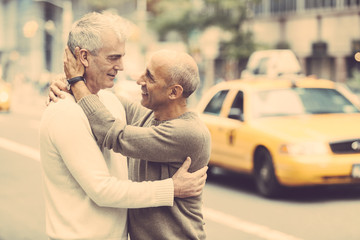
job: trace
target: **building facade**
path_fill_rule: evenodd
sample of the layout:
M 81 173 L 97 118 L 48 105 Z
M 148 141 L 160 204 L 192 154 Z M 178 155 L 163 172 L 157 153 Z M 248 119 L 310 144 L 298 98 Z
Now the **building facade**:
M 1 76 L 5 81 L 12 82 L 16 76 L 22 75 L 22 77 L 34 82 L 40 81 L 48 81 L 47 75 L 55 73 L 59 73 L 63 72 L 63 54 L 68 32 L 74 19 L 88 10 L 81 0 L 0 0 L 0 62 Z
M 326 78 L 334 81 L 345 82 L 353 77 L 355 72 L 360 72 L 360 62 L 355 57 L 356 53 L 360 51 L 360 0 L 261 0 L 258 4 L 254 6 L 252 16 L 247 26 L 254 34 L 255 42 L 261 45 L 265 48 L 290 48 L 296 53 L 302 65 L 303 71 L 306 75 L 315 75 L 320 78 Z
M 131 17 L 136 14 L 136 2 L 142 2 L 146 3 L 146 0 L 127 0 L 106 2 L 99 1 L 77 0 L 0 0 L 0 77 L 8 82 L 13 82 L 16 77 L 20 76 L 26 81 L 30 81 L 42 85 L 47 84 L 54 74 L 59 74 L 63 73 L 63 60 L 64 48 L 66 45 L 68 33 L 73 22 L 85 14 L 91 11 L 101 11 L 112 6 L 117 9 L 108 9 L 114 11 L 125 17 Z

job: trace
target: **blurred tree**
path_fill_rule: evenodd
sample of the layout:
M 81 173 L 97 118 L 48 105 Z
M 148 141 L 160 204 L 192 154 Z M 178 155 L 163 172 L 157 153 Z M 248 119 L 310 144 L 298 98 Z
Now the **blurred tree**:
M 247 30 L 243 29 L 244 21 L 250 17 L 249 5 L 256 4 L 260 0 L 174 0 L 170 1 L 162 0 L 148 0 L 148 10 L 154 15 L 150 21 L 150 25 L 159 35 L 161 40 L 165 40 L 167 35 L 171 32 L 176 31 L 181 36 L 181 40 L 190 47 L 190 42 L 191 38 L 194 34 L 211 26 L 219 26 L 223 31 L 223 36 L 220 40 L 220 56 L 223 58 L 234 59 L 236 60 L 246 58 L 256 49 L 252 37 L 252 33 Z
M 113 8 L 117 8 L 119 4 L 119 0 L 109 0 L 105 1 L 101 0 L 87 0 L 87 3 L 90 9 L 94 11 L 103 11 L 105 9 Z
M 179 33 L 183 42 L 188 43 L 191 32 L 199 28 L 199 24 L 197 16 L 197 12 L 193 7 L 192 0 L 174 0 L 170 1 L 162 0 L 149 0 L 150 4 L 148 4 L 148 11 L 153 14 L 150 17 L 150 27 L 154 28 L 159 35 L 160 40 L 165 40 L 167 34 L 173 31 L 175 31 Z

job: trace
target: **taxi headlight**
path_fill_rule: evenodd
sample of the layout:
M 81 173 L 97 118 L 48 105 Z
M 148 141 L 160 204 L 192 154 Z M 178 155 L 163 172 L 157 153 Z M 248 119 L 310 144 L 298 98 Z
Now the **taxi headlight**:
M 284 144 L 280 147 L 280 153 L 286 154 L 297 155 L 314 155 L 325 154 L 329 152 L 329 148 L 328 147 L 325 143 L 317 142 L 308 142 L 304 143 L 300 143 Z
M 7 92 L 3 91 L 1 92 L 0 93 L 0 102 L 7 102 L 9 98 L 9 94 Z

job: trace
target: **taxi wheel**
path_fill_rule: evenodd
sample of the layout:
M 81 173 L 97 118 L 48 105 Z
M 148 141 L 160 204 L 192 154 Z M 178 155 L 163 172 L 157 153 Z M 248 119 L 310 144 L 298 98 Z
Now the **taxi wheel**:
M 254 174 L 256 186 L 259 193 L 263 196 L 271 198 L 279 196 L 281 190 L 281 186 L 278 182 L 275 175 L 274 167 L 272 162 L 272 158 L 269 152 L 265 148 L 261 148 L 256 151 L 255 158 L 255 165 Z

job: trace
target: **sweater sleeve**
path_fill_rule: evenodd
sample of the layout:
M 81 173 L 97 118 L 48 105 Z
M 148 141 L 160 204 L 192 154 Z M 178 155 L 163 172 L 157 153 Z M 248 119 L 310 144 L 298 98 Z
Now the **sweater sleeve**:
M 137 121 L 150 111 L 150 110 L 144 107 L 139 103 L 141 102 L 135 102 L 126 98 L 122 96 L 117 96 L 124 108 L 126 113 L 127 124 L 131 125 L 133 123 Z
M 155 207 L 158 206 L 173 206 L 174 191 L 172 179 L 148 182 L 134 182 L 127 180 L 120 180 L 110 175 L 106 163 L 100 150 L 97 146 L 91 133 L 86 117 L 78 106 L 74 104 L 78 109 L 66 107 L 65 111 L 57 111 L 52 118 L 48 127 L 49 135 L 53 143 L 56 147 L 71 175 L 67 177 L 74 178 L 86 193 L 97 205 L 107 207 L 130 208 Z
M 93 132 L 96 137 L 97 142 L 100 146 L 109 148 L 126 156 L 156 162 L 175 162 L 182 163 L 187 156 L 194 157 L 189 154 L 199 151 L 198 147 L 202 145 L 204 140 L 202 135 L 198 135 L 195 129 L 189 130 L 189 126 L 180 125 L 176 125 L 175 121 L 170 121 L 158 126 L 146 127 L 141 127 L 126 125 L 125 121 L 119 119 L 115 119 L 112 115 L 95 95 L 89 95 L 78 102 L 87 116 Z

